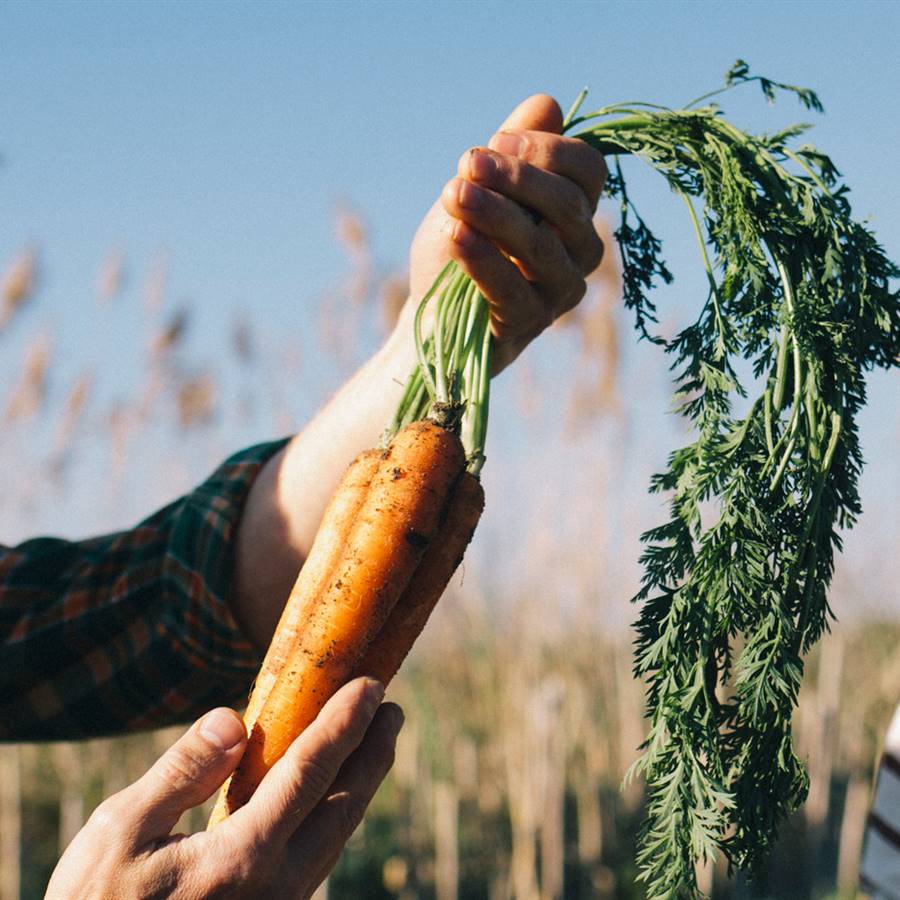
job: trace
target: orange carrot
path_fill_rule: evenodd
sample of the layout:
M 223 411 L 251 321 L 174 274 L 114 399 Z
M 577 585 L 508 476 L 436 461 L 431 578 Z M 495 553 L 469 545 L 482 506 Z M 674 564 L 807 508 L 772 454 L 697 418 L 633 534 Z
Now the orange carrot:
M 331 695 L 346 681 L 372 639 L 381 629 L 439 527 L 452 488 L 466 463 L 460 439 L 452 432 L 425 419 L 401 429 L 381 459 L 334 569 L 314 602 L 305 607 L 309 611 L 292 653 L 287 657 L 250 732 L 247 748 L 228 786 L 225 806 L 228 814 L 245 804 L 270 767 L 283 755 L 292 741 L 311 723 Z
M 324 513 L 318 532 L 282 613 L 249 698 L 244 715 L 245 726 L 250 733 L 281 669 L 297 643 L 299 634 L 310 614 L 310 609 L 334 570 L 350 529 L 368 490 L 371 480 L 381 461 L 381 453 L 376 450 L 368 450 L 359 455 L 350 465 Z M 230 778 L 221 789 L 210 819 L 210 827 L 227 816 L 226 799 Z
M 368 675 L 377 679 L 386 686 L 397 672 L 426 623 L 431 613 L 461 561 L 479 520 L 484 507 L 484 490 L 477 477 L 465 471 L 458 482 L 448 507 L 446 516 L 437 534 L 430 544 L 409 583 L 382 628 L 372 641 L 355 671 L 354 676 Z

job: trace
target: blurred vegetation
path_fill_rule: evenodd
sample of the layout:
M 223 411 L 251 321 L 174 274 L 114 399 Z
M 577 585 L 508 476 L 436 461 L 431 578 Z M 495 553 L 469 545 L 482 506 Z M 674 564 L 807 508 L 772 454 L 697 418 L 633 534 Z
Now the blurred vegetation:
M 540 621 L 530 619 L 497 627 L 482 619 L 443 616 L 390 691 L 408 713 L 393 770 L 329 882 L 326 895 L 335 898 L 438 898 L 541 900 L 545 898 L 641 898 L 634 880 L 633 843 L 643 810 L 640 785 L 620 786 L 643 730 L 640 688 L 631 679 L 628 643 L 579 629 L 557 641 L 541 637 Z M 703 874 L 714 898 L 772 897 L 785 900 L 853 896 L 873 767 L 897 696 L 899 623 L 874 623 L 841 629 L 812 658 L 800 708 L 797 741 L 811 774 L 810 796 L 802 812 L 791 821 L 757 887 L 729 879 L 721 867 Z M 2 869 L 6 880 L 18 862 L 22 898 L 39 898 L 59 854 L 98 801 L 140 775 L 181 731 L 176 728 L 149 734 L 71 744 L 2 746 Z M 179 830 L 202 830 L 208 810 L 198 808 L 185 816 Z M 10 828 L 21 836 L 15 847 L 9 846 Z
M 628 595 L 619 576 L 597 579 L 598 567 L 616 570 L 615 533 L 627 513 L 586 490 L 572 521 L 589 523 L 590 539 L 564 545 L 572 523 L 537 521 L 515 550 L 525 574 L 543 569 L 526 597 L 475 563 L 464 567 L 390 692 L 408 713 L 393 771 L 320 896 L 339 898 L 536 900 L 641 897 L 634 880 L 633 842 L 642 813 L 641 785 L 621 783 L 644 734 L 642 690 L 632 677 L 628 632 L 606 625 L 602 614 Z M 56 340 L 29 310 L 39 307 L 43 254 L 29 245 L 11 260 L 0 284 L 0 331 L 18 328 L 18 369 L 0 388 L 2 503 L 33 531 L 54 528 L 53 509 L 63 502 L 82 503 L 87 480 L 92 505 L 114 528 L 168 500 L 237 447 L 299 426 L 285 385 L 298 383 L 298 345 L 261 335 L 249 310 L 235 310 L 226 341 L 206 363 L 190 342 L 197 310 L 171 300 L 164 252 L 153 261 L 130 316 L 138 378 L 102 370 L 103 340 L 58 370 Z M 811 773 L 810 800 L 785 830 L 777 851 L 755 887 L 712 866 L 700 878 L 715 898 L 853 897 L 874 763 L 900 684 L 900 621 L 840 624 L 810 659 L 796 724 L 796 740 Z M 0 746 L 0 900 L 40 897 L 57 858 L 99 801 L 138 777 L 181 731 L 167 731 L 72 744 Z M 336 235 L 347 251 L 348 275 L 329 297 L 319 298 L 317 342 L 331 353 L 336 384 L 392 322 L 405 298 L 404 273 L 380 271 L 371 255 L 363 219 L 344 206 L 336 214 Z M 585 304 L 557 325 L 571 349 L 571 388 L 563 412 L 566 431 L 626 416 L 619 375 L 618 275 L 610 252 Z M 128 256 L 114 248 L 99 266 L 94 305 L 104 311 L 124 302 Z M 532 416 L 542 390 L 527 357 L 515 369 L 522 418 Z M 186 814 L 180 830 L 204 828 L 206 809 Z M 555 613 L 564 589 L 566 614 Z

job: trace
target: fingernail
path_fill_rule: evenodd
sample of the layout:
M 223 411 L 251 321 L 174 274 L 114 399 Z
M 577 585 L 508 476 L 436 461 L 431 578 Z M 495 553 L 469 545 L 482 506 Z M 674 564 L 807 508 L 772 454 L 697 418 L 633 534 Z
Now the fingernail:
M 490 154 L 477 150 L 471 150 L 469 158 L 469 168 L 470 176 L 476 180 L 481 181 L 486 181 L 496 172 L 496 162 Z
M 246 734 L 245 726 L 239 717 L 229 710 L 223 709 L 216 709 L 207 714 L 202 720 L 199 731 L 200 735 L 208 742 L 223 752 L 230 750 L 241 743 Z
M 498 152 L 514 156 L 518 155 L 523 148 L 525 142 L 521 136 L 508 132 L 501 132 L 494 135 L 490 142 L 489 146 Z
M 368 710 L 373 716 L 384 696 L 385 690 L 383 685 L 377 679 L 367 679 L 364 695 L 365 702 Z
M 472 210 L 479 208 L 483 204 L 484 198 L 484 192 L 482 189 L 468 181 L 461 180 L 458 190 L 458 201 L 461 207 Z

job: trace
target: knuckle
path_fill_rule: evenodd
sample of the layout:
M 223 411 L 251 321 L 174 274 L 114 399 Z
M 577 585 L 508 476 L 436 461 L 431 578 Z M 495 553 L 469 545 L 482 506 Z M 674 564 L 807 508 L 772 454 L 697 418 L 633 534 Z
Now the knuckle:
M 517 158 L 506 157 L 495 153 L 493 157 L 495 167 L 492 179 L 500 190 L 508 191 L 520 189 L 525 185 L 525 176 L 527 172 L 527 165 Z
M 579 223 L 585 223 L 590 231 L 594 231 L 592 220 L 593 216 L 593 209 L 589 199 L 583 191 L 576 188 L 574 202 L 572 205 L 574 214 L 576 215 Z
M 539 165 L 543 168 L 553 171 L 559 171 L 565 167 L 565 160 L 566 146 L 564 142 L 560 140 L 549 140 L 543 145 L 540 157 Z
M 295 775 L 298 786 L 301 791 L 319 796 L 325 794 L 331 786 L 336 774 L 336 767 L 319 754 L 300 758 L 295 765 Z
M 201 864 L 197 880 L 202 890 L 196 895 L 206 898 L 236 898 L 260 896 L 256 893 L 252 893 L 247 889 L 260 890 L 260 873 L 263 869 L 260 856 L 252 847 L 243 847 L 239 853 L 210 853 L 205 855 Z
M 459 187 L 461 180 L 459 177 L 455 176 L 444 184 L 441 194 L 441 201 L 446 210 L 450 213 L 457 208 L 458 204 Z
M 446 253 L 470 270 L 477 265 L 481 257 L 485 256 L 486 248 L 485 243 L 471 226 L 461 220 L 457 220 L 449 230 L 446 242 Z
M 559 255 L 558 238 L 541 222 L 532 229 L 528 247 L 529 255 L 527 261 L 530 267 L 538 269 L 545 269 L 554 265 L 558 260 Z
M 88 819 L 88 825 L 92 828 L 105 833 L 108 832 L 113 833 L 121 831 L 124 809 L 120 795 L 116 794 L 101 802 L 95 809 Z
M 559 225 L 563 232 L 576 234 L 587 229 L 593 232 L 593 227 L 591 223 L 592 213 L 589 200 L 583 191 L 571 184 L 562 189 L 565 195 L 561 197 L 560 207 L 561 211 Z
M 175 748 L 160 759 L 157 770 L 160 780 L 172 788 L 180 789 L 195 782 L 206 768 L 204 755 L 195 748 L 189 745 Z
M 538 149 L 532 136 L 524 131 L 512 129 L 511 133 L 515 134 L 518 139 L 518 146 L 515 155 L 518 159 L 533 163 L 539 153 Z
M 336 798 L 340 834 L 343 841 L 349 840 L 361 822 L 368 806 L 369 798 L 354 792 L 345 792 Z

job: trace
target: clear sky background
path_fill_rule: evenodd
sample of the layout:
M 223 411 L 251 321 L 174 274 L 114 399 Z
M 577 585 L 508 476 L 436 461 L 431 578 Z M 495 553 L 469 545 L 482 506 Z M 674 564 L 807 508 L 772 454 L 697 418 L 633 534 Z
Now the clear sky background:
M 41 251 L 40 301 L 0 337 L 0 376 L 9 381 L 30 336 L 43 327 L 51 329 L 62 379 L 77 370 L 87 351 L 102 348 L 109 396 L 135 375 L 132 312 L 98 310 L 94 292 L 95 273 L 112 246 L 122 248 L 126 262 L 125 298 L 136 299 L 160 251 L 168 252 L 167 304 L 189 300 L 199 312 L 190 340 L 197 356 L 216 353 L 236 307 L 249 308 L 259 329 L 272 335 L 295 335 L 307 358 L 296 390 L 298 422 L 320 404 L 337 378 L 308 336 L 321 300 L 346 273 L 346 261 L 332 234 L 333 207 L 342 199 L 363 212 L 380 268 L 401 268 L 416 225 L 468 146 L 485 141 L 515 103 L 535 90 L 553 93 L 565 106 L 585 84 L 596 104 L 631 99 L 678 105 L 715 86 L 737 56 L 772 78 L 814 87 L 826 106 L 826 116 L 810 114 L 788 99 L 770 109 L 755 88 L 745 88 L 726 101 L 728 113 L 738 124 L 757 130 L 814 118 L 813 141 L 832 156 L 850 184 L 858 217 L 869 217 L 892 258 L 900 259 L 900 198 L 895 173 L 900 135 L 899 3 L 663 3 L 379 3 L 6 2 L 0 5 L 0 266 L 32 241 Z M 866 519 L 847 545 L 852 577 L 870 609 L 897 608 L 898 410 L 895 375 L 872 380 L 872 404 L 863 421 L 863 440 L 871 462 L 863 483 Z M 629 498 L 642 494 L 648 473 L 661 465 L 675 433 L 665 418 L 664 362 L 649 347 L 629 348 L 622 368 L 626 402 L 632 416 L 627 470 L 617 479 Z M 660 301 L 676 314 L 690 310 L 703 291 L 691 243 L 678 206 L 635 174 L 649 220 L 666 238 L 666 252 L 679 281 Z M 34 521 L 5 510 L 3 540 L 20 539 L 32 527 L 75 533 L 113 525 L 79 496 Z M 567 370 L 566 343 L 552 338 L 533 357 L 552 398 Z M 500 379 L 492 439 L 503 451 L 520 446 L 528 436 L 502 419 L 503 398 L 511 388 Z M 510 484 L 496 462 L 489 463 L 485 481 Z M 558 465 L 558 443 L 532 463 Z M 138 502 L 165 499 L 164 490 L 148 491 Z M 656 373 L 652 390 L 646 389 L 647 370 Z M 10 479 L 10 453 L 0 453 Z

